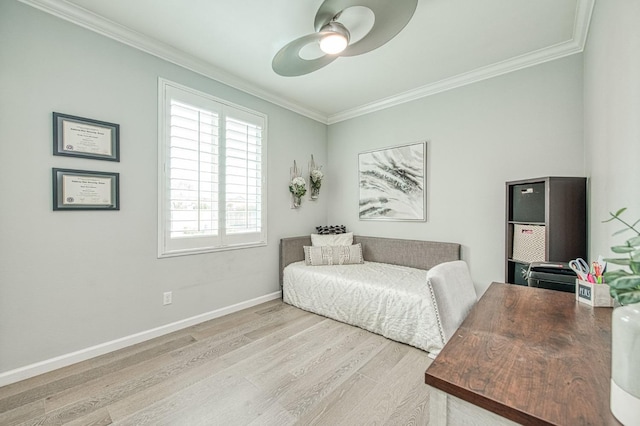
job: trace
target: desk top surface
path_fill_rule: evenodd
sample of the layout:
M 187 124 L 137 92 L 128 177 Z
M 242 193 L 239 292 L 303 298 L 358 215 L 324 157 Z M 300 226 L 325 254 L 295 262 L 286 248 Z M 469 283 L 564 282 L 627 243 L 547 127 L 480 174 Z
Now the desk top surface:
M 425 373 L 426 383 L 452 395 L 522 424 L 549 424 L 568 425 L 587 424 L 602 425 L 619 424 L 611 413 L 609 407 L 611 348 L 611 308 L 594 308 L 576 301 L 575 294 L 493 282 Z

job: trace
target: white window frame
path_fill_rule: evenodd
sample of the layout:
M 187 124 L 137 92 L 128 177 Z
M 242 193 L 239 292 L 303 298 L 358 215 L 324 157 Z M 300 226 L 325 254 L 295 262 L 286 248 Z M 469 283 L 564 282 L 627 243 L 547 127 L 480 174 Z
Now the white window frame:
M 159 77 L 158 100 L 158 257 L 162 258 L 262 246 L 267 245 L 267 116 L 263 114 L 165 79 Z M 170 225 L 168 168 L 170 140 L 170 103 L 172 98 L 220 114 L 219 160 L 220 160 L 218 176 L 219 204 L 224 206 L 225 196 L 225 145 L 226 141 L 225 128 L 225 117 L 230 116 L 234 118 L 260 124 L 262 129 L 260 157 L 261 182 L 260 195 L 260 232 L 235 234 L 231 233 L 227 234 L 225 229 L 226 209 L 219 207 L 219 233 L 214 236 L 199 236 L 180 239 L 170 238 Z

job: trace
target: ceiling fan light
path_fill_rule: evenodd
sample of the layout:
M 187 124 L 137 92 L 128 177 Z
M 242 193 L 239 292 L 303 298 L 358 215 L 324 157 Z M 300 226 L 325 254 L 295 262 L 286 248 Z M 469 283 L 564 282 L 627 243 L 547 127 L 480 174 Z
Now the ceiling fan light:
M 343 35 L 339 34 L 331 34 L 322 38 L 320 42 L 320 47 L 323 52 L 327 54 L 336 54 L 341 52 L 347 47 L 348 43 L 346 39 Z
M 320 32 L 323 36 L 320 40 L 320 49 L 327 54 L 337 54 L 343 51 L 348 46 L 350 35 L 347 29 L 341 24 L 335 21 L 332 21 L 323 27 Z

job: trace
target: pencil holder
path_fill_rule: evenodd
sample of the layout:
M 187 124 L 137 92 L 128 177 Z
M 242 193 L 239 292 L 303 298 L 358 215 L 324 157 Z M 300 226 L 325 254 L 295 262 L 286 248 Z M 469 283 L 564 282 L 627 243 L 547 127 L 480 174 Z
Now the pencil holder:
M 613 307 L 614 300 L 610 295 L 609 284 L 599 284 L 581 280 L 576 278 L 576 300 L 594 307 Z

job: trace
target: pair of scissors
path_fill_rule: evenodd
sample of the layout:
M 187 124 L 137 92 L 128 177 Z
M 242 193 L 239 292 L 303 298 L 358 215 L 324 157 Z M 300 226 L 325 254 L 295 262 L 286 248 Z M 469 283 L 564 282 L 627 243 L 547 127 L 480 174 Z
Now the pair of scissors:
M 584 281 L 588 281 L 589 272 L 590 270 L 588 265 L 585 260 L 581 258 L 577 258 L 569 262 L 569 267 L 575 272 L 579 279 Z

